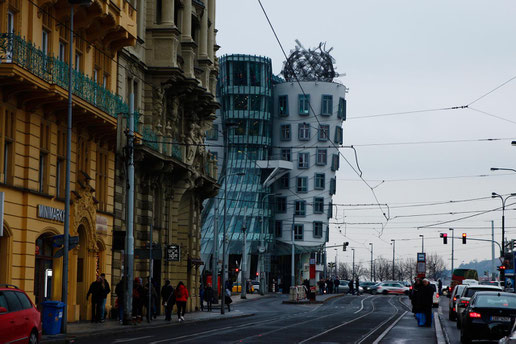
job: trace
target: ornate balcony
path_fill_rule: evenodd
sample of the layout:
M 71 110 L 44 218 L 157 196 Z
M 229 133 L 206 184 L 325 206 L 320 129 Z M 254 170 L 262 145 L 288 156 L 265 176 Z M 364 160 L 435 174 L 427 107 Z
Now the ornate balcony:
M 6 70 L 1 66 L 12 65 L 16 65 L 45 82 L 39 86 L 42 86 L 46 83 L 50 86 L 58 86 L 62 88 L 58 93 L 65 94 L 68 88 L 69 76 L 69 65 L 51 56 L 45 54 L 32 43 L 25 40 L 19 36 L 12 34 L 1 33 L 0 36 L 0 77 L 7 77 L 12 76 L 13 70 Z M 121 97 L 98 85 L 95 81 L 79 71 L 73 70 L 72 75 L 73 94 L 81 99 L 112 117 L 116 119 L 119 113 L 128 113 L 128 106 Z

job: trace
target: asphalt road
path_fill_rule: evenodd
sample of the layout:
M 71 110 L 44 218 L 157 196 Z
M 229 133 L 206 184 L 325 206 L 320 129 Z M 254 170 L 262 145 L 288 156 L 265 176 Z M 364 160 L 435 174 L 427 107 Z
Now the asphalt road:
M 105 335 L 94 335 L 84 338 L 77 338 L 76 343 L 114 344 L 118 343 L 143 344 L 194 343 L 340 343 L 378 343 L 387 333 L 395 322 L 407 314 L 406 296 L 372 296 L 368 295 L 356 296 L 346 295 L 328 301 L 321 305 L 289 305 L 280 303 L 285 297 L 266 298 L 239 304 L 233 307 L 244 313 L 253 313 L 253 316 L 228 320 L 217 320 L 206 322 L 190 323 L 186 322 L 170 326 L 136 331 L 129 333 Z M 386 343 L 385 339 L 380 343 Z

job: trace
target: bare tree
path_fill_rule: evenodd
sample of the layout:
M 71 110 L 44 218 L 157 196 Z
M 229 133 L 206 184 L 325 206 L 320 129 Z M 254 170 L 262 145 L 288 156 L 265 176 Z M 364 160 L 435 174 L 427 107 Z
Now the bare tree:
M 427 255 L 426 260 L 426 276 L 431 279 L 436 280 L 443 277 L 443 273 L 446 268 L 446 265 L 444 259 L 439 255 L 435 253 L 432 253 Z

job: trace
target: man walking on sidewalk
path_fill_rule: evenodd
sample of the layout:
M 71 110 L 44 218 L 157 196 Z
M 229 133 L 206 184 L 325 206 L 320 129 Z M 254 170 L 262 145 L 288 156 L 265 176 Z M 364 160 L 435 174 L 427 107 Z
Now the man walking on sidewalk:
M 169 279 L 167 279 L 164 286 L 163 286 L 161 291 L 162 303 L 165 309 L 165 320 L 167 321 L 171 321 L 171 315 L 175 300 L 173 299 L 174 289 L 171 284 Z
M 212 304 L 214 295 L 214 292 L 211 285 L 212 284 L 208 284 L 204 292 L 204 297 L 207 304 L 207 311 L 210 312 L 211 312 L 212 308 Z

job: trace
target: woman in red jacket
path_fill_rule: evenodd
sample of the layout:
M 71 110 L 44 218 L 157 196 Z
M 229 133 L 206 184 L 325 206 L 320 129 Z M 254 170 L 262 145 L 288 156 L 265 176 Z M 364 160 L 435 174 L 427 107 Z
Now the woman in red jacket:
M 183 282 L 180 281 L 177 286 L 174 292 L 175 294 L 175 299 L 177 307 L 177 313 L 179 322 L 184 321 L 184 316 L 186 308 L 186 303 L 189 296 L 188 289 L 184 286 Z

